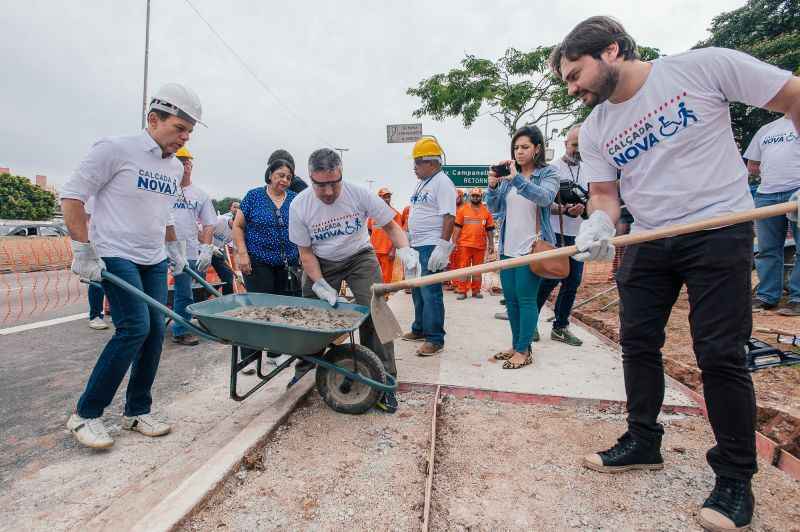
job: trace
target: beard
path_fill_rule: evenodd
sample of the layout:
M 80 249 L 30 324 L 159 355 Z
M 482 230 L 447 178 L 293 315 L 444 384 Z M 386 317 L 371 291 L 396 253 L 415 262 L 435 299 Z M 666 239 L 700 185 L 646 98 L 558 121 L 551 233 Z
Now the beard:
M 581 161 L 580 151 L 576 151 L 571 155 L 567 153 L 561 159 L 566 163 L 571 166 L 577 166 Z
M 479 205 L 481 204 L 481 200 L 479 199 L 471 199 L 471 203 L 474 205 Z
M 579 96 L 583 99 L 584 95 L 589 95 L 588 99 L 583 100 L 584 104 L 590 107 L 594 107 L 606 101 L 616 89 L 619 81 L 619 70 L 600 61 L 600 74 L 596 86 L 590 90 L 586 90 Z

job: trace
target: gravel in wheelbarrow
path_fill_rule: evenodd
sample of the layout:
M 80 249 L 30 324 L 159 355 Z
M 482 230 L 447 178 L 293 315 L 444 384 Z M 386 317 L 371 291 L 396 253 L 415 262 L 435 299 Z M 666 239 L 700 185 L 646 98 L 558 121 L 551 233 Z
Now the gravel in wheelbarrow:
M 353 329 L 362 316 L 361 313 L 344 310 L 329 310 L 321 308 L 278 305 L 273 307 L 261 306 L 247 306 L 229 310 L 221 313 L 226 316 L 255 321 L 264 321 L 279 324 L 283 324 L 302 327 L 315 330 L 327 330 Z

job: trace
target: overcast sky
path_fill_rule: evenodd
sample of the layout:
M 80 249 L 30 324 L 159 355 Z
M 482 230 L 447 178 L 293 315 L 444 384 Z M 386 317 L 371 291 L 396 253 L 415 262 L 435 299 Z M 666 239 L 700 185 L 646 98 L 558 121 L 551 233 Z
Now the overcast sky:
M 386 124 L 418 122 L 410 115 L 420 102 L 405 91 L 422 79 L 456 66 L 466 53 L 496 60 L 510 45 L 522 50 L 557 43 L 577 22 L 591 15 L 610 14 L 620 19 L 637 41 L 670 55 L 687 49 L 705 37 L 713 16 L 742 6 L 745 0 L 607 1 L 435 1 L 374 2 L 340 0 L 336 2 L 291 1 L 285 2 L 194 0 L 190 1 L 278 98 L 274 97 L 255 80 L 183 0 L 152 0 L 150 47 L 149 95 L 165 82 L 182 82 L 200 94 L 208 129 L 198 125 L 189 146 L 195 156 L 194 181 L 214 197 L 239 196 L 262 183 L 267 157 L 274 148 L 287 148 L 295 157 L 298 175 L 306 177 L 309 152 L 326 145 L 349 148 L 344 157 L 344 178 L 357 182 L 374 177 L 374 187 L 390 186 L 397 207 L 406 205 L 415 180 L 412 170 L 411 144 L 386 144 Z M 0 100 L 0 164 L 20 175 L 46 174 L 52 183 L 62 184 L 97 137 L 136 133 L 141 125 L 145 0 L 82 0 L 78 2 L 31 0 L 10 4 L 10 0 L 0 0 L 6 7 L 0 9 L 0 71 L 4 80 Z M 503 126 L 487 115 L 466 130 L 457 118 L 441 122 L 422 119 L 424 132 L 439 137 L 450 164 L 490 164 L 507 156 L 509 140 Z M 560 140 L 555 150 L 564 151 Z

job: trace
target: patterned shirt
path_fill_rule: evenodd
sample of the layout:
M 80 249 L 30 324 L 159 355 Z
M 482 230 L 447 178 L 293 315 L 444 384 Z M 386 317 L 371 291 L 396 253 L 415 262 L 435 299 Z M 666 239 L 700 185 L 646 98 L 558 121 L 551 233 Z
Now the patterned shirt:
M 258 187 L 249 191 L 241 202 L 240 207 L 246 222 L 245 233 L 245 243 L 251 260 L 273 266 L 283 266 L 285 261 L 290 265 L 295 266 L 299 265 L 299 250 L 289 239 L 288 232 L 289 210 L 291 202 L 297 196 L 294 192 L 287 190 L 285 199 L 279 210 L 267 193 L 265 187 Z

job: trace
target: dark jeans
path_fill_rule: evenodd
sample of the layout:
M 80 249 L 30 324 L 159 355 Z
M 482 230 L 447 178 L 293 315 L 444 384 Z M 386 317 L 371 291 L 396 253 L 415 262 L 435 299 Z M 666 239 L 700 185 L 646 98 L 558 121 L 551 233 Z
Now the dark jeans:
M 441 282 L 436 284 L 412 289 L 412 296 L 415 313 L 415 318 L 411 328 L 412 332 L 423 335 L 427 342 L 438 345 L 444 345 L 445 332 L 444 328 L 445 314 L 443 299 L 443 290 Z M 423 276 L 432 274 L 427 267 L 428 261 L 435 247 L 434 245 L 414 247 L 419 254 Z
M 581 283 L 584 263 L 569 258 L 570 270 L 568 277 L 561 279 L 542 279 L 539 289 L 537 303 L 540 311 L 549 297 L 552 291 L 557 285 L 561 284 L 555 305 L 555 319 L 553 324 L 553 328 L 560 329 L 566 328 L 569 324 L 569 317 L 576 298 L 577 291 Z M 575 237 L 563 235 L 563 246 L 569 246 L 574 245 Z M 562 247 L 561 242 L 562 236 L 556 233 L 557 247 Z
M 186 309 L 190 305 L 194 302 L 192 285 L 193 279 L 189 274 L 184 272 L 174 276 L 174 285 L 173 310 L 187 321 L 191 320 L 191 316 Z M 186 327 L 174 320 L 172 327 L 173 336 L 177 337 L 185 335 L 190 332 Z M 197 260 L 187 260 L 188 267 L 196 271 Z M 205 272 L 199 272 L 202 276 Z
M 211 264 L 220 279 L 224 284 L 221 288 L 223 295 L 225 295 L 233 293 L 233 273 L 227 264 L 224 258 L 217 255 L 218 254 L 213 254 Z
M 251 273 L 243 276 L 245 285 L 247 292 L 267 293 L 281 295 L 300 297 L 300 290 L 291 288 L 288 278 L 289 274 L 284 266 L 274 266 L 259 262 L 255 262 L 251 255 Z M 240 356 L 243 359 L 257 351 L 247 348 L 240 349 Z M 273 358 L 279 357 L 280 353 L 267 352 L 267 356 Z
M 756 405 L 751 377 L 746 368 L 745 343 L 752 332 L 751 285 L 753 224 L 749 222 L 724 228 L 668 238 L 627 247 L 616 278 L 620 296 L 621 341 L 630 433 L 637 438 L 651 441 L 664 431 L 657 418 L 663 402 L 665 381 L 661 349 L 665 341 L 665 328 L 672 308 L 683 285 L 687 287 L 690 309 L 689 320 L 694 352 L 702 375 L 703 388 L 709 419 L 718 444 L 707 452 L 707 460 L 717 475 L 748 479 L 757 471 L 755 441 Z
M 107 281 L 103 281 L 103 287 L 113 309 L 112 317 L 115 333 L 100 355 L 77 405 L 77 414 L 85 418 L 96 418 L 102 416 L 104 409 L 110 404 L 129 367 L 130 376 L 127 388 L 124 413 L 127 417 L 149 413 L 152 401 L 151 390 L 158 368 L 164 335 L 165 323 L 163 315 L 147 306 L 141 299 L 134 297 Z M 155 265 L 139 265 L 125 259 L 110 257 L 103 257 L 107 270 L 141 290 L 163 304 L 167 301 L 167 259 Z
M 103 317 L 103 305 L 105 294 L 103 289 L 93 284 L 90 284 L 88 290 L 89 314 L 89 319 L 91 320 L 98 317 L 102 319 Z
M 372 298 L 371 286 L 382 281 L 382 276 L 379 263 L 373 249 L 369 248 L 354 255 L 347 259 L 336 262 L 318 259 L 323 277 L 330 285 L 334 289 L 338 292 L 344 281 L 355 296 L 355 304 L 369 306 Z M 374 352 L 383 363 L 386 371 L 393 376 L 397 375 L 393 342 L 381 344 L 376 332 L 371 318 L 367 318 L 359 330 L 359 343 Z M 303 279 L 303 297 L 317 298 L 312 289 L 313 282 L 304 274 Z

